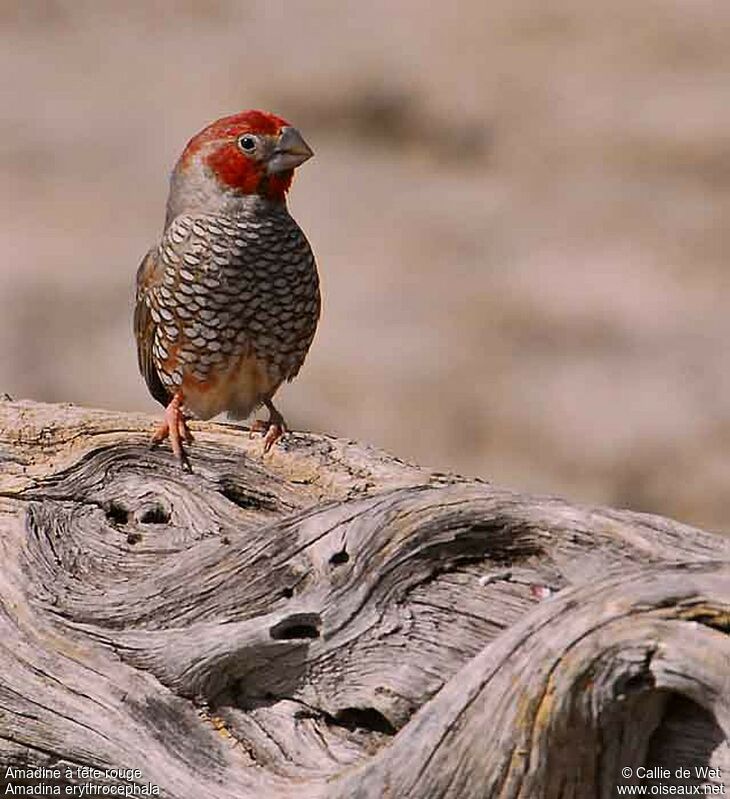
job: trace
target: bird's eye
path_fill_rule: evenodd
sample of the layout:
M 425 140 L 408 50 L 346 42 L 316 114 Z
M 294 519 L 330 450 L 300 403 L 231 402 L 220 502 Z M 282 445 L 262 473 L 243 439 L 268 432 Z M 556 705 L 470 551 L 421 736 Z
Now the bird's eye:
M 238 140 L 239 147 L 245 152 L 249 153 L 253 151 L 256 147 L 256 141 L 254 137 L 250 135 L 243 135 Z

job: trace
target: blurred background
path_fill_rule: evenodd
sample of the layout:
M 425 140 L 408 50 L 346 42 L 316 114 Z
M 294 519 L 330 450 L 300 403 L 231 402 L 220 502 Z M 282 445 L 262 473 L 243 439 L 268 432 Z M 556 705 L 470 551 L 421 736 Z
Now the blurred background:
M 11 396 L 159 413 L 137 372 L 131 321 L 135 267 L 161 232 L 169 171 L 188 138 L 212 119 L 250 107 L 271 109 L 299 127 L 317 154 L 296 177 L 289 206 L 318 254 L 325 312 L 311 354 L 297 381 L 279 392 L 280 406 L 293 426 L 365 440 L 409 459 L 521 489 L 656 512 L 717 529 L 730 527 L 730 276 L 730 4 L 724 0 L 617 0 L 609 4 L 570 0 L 464 0 L 455 3 L 306 1 L 0 0 L 2 103 L 0 170 L 5 195 L 0 224 L 0 389 Z

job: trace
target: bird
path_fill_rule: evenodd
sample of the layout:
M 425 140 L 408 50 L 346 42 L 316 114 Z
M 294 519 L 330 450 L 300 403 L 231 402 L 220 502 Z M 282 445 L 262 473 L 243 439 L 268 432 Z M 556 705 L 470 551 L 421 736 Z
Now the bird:
M 160 241 L 146 253 L 137 271 L 134 323 L 139 369 L 153 398 L 164 406 L 164 419 L 151 438 L 153 447 L 168 438 L 181 468 L 192 471 L 185 447 L 193 441 L 187 422 L 191 418 L 206 420 L 226 411 L 233 419 L 244 419 L 263 404 L 269 412 L 269 419 L 255 421 L 250 430 L 263 432 L 264 454 L 287 430 L 285 419 L 272 402 L 278 388 L 298 375 L 312 343 L 320 316 L 321 302 L 317 265 L 308 240 L 287 209 L 287 195 L 296 169 L 314 155 L 299 130 L 277 115 L 259 110 L 248 110 L 216 120 L 189 140 L 172 171 L 164 226 Z

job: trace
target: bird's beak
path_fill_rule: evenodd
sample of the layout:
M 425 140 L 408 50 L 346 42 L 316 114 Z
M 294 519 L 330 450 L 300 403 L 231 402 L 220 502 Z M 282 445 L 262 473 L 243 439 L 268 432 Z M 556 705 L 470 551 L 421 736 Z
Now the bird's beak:
M 267 173 L 272 174 L 277 174 L 297 167 L 313 156 L 313 152 L 295 127 L 283 127 L 267 164 Z

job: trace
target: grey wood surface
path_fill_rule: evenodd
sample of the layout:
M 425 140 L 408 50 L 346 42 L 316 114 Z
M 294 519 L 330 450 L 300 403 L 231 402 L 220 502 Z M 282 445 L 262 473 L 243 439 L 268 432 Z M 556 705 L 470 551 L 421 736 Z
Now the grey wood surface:
M 557 498 L 526 496 L 482 481 L 429 471 L 358 443 L 314 434 L 291 433 L 263 459 L 260 440 L 231 425 L 193 423 L 192 474 L 181 472 L 167 448 L 148 449 L 151 417 L 0 400 L 0 784 L 79 786 L 90 781 L 83 768 L 140 770 L 131 782 L 105 773 L 94 783 L 155 785 L 164 797 L 613 797 L 619 785 L 640 784 L 637 768 L 669 769 L 667 784 L 724 784 L 730 772 L 730 539 L 656 516 L 570 504 Z M 7 769 L 59 768 L 63 776 L 51 780 Z M 673 776 L 681 765 L 692 771 L 690 780 Z M 697 776 L 696 767 L 718 769 L 714 776 Z

